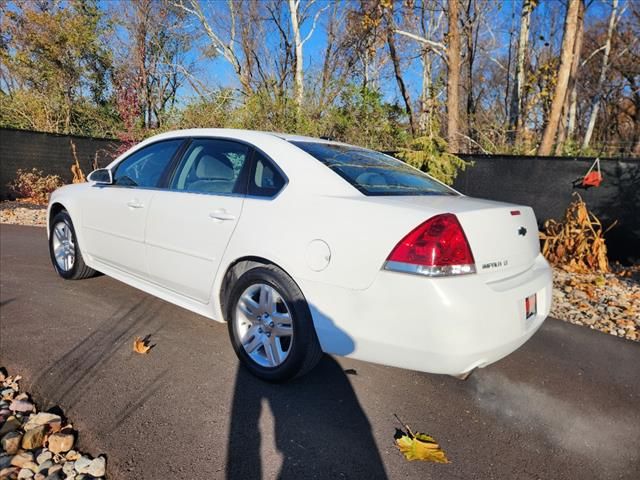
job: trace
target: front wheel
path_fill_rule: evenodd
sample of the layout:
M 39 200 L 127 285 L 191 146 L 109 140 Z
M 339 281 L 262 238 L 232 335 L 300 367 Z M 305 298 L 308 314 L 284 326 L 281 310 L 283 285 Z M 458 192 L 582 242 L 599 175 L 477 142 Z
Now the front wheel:
M 227 304 L 227 316 L 230 339 L 237 356 L 251 373 L 264 380 L 275 382 L 285 381 L 304 374 L 313 368 L 322 356 L 322 352 L 315 331 L 307 303 L 299 288 L 292 279 L 275 266 L 266 265 L 249 270 L 241 276 L 232 287 Z
M 87 278 L 94 275 L 95 271 L 86 265 L 83 258 L 71 218 L 67 212 L 64 210 L 54 216 L 51 222 L 51 226 L 49 240 L 49 248 L 51 260 L 56 271 L 62 278 L 75 280 Z

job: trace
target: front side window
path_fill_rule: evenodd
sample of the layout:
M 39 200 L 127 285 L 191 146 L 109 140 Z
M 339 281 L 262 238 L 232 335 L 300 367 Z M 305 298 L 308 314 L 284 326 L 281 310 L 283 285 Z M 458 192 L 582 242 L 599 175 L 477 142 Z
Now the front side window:
M 438 182 L 422 172 L 399 160 L 382 153 L 353 146 L 329 143 L 292 141 L 291 142 L 320 161 L 356 188 L 366 195 L 457 195 L 455 191 Z
M 115 185 L 134 187 L 142 187 L 153 188 L 157 187 L 162 176 L 179 146 L 183 143 L 184 139 L 174 139 L 155 143 L 145 147 L 135 152 L 118 164 L 113 176 Z
M 170 182 L 170 189 L 198 193 L 228 194 L 233 193 L 244 193 L 245 182 L 241 180 L 249 152 L 248 146 L 231 141 L 212 139 L 194 139 L 185 152 Z

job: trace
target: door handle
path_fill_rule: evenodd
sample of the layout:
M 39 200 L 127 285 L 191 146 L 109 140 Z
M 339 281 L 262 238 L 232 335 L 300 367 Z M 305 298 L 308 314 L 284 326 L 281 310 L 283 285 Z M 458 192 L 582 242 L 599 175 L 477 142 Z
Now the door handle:
M 225 209 L 219 209 L 210 213 L 209 216 L 211 219 L 223 221 L 235 220 L 236 216 L 227 212 Z
M 137 200 L 132 200 L 128 202 L 127 203 L 128 207 L 135 209 L 144 208 L 144 204 L 141 203 Z

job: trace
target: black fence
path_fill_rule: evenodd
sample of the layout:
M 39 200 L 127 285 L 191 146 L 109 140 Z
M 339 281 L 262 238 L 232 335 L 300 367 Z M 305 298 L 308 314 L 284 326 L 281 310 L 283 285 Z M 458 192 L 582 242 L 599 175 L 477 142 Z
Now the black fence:
M 601 167 L 604 178 L 601 186 L 587 190 L 574 188 L 572 182 L 585 174 L 593 162 L 594 158 L 531 157 L 496 155 L 461 155 L 464 159 L 474 161 L 474 165 L 458 176 L 454 187 L 467 195 L 532 206 L 541 224 L 547 218 L 561 218 L 572 197 L 572 192 L 577 191 L 606 226 L 617 220 L 617 225 L 606 235 L 611 256 L 615 259 L 624 261 L 640 258 L 640 159 L 601 159 Z M 9 198 L 7 183 L 14 179 L 18 169 L 38 168 L 48 174 L 58 174 L 66 181 L 70 181 L 73 158 L 71 152 L 71 141 L 75 143 L 82 169 L 87 173 L 97 155 L 99 165 L 103 166 L 110 161 L 118 145 L 118 141 L 111 140 L 59 135 L 8 129 L 0 129 L 0 199 Z
M 606 235 L 611 258 L 625 262 L 634 259 L 640 259 L 640 159 L 601 159 L 601 169 L 604 180 L 599 187 L 583 188 L 574 188 L 573 182 L 586 174 L 593 162 L 593 158 L 547 157 L 532 157 L 497 155 L 460 155 L 466 160 L 474 160 L 474 166 L 459 174 L 453 187 L 467 195 L 532 206 L 540 223 L 549 218 L 561 219 L 566 208 L 571 201 L 573 192 L 578 192 L 589 207 L 598 217 L 606 227 L 617 221 L 616 225 Z
M 10 198 L 10 192 L 7 184 L 14 180 L 18 169 L 30 169 L 35 168 L 47 174 L 59 175 L 66 182 L 70 182 L 72 177 L 71 167 L 74 162 L 71 149 L 71 141 L 75 144 L 79 161 L 84 172 L 90 172 L 95 158 L 101 166 L 111 161 L 113 154 L 118 147 L 118 142 L 113 140 L 61 135 L 37 132 L 0 128 L 0 199 Z

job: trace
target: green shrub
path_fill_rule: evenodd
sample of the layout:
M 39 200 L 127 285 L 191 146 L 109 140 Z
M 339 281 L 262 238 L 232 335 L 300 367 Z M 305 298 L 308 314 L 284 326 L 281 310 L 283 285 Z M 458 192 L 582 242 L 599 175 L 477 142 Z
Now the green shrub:
M 397 152 L 395 156 L 403 160 L 409 164 L 427 173 L 437 179 L 446 184 L 451 185 L 460 171 L 464 171 L 467 167 L 472 165 L 474 162 L 467 162 L 456 156 L 447 152 L 447 145 L 445 140 L 436 136 L 431 137 L 427 136 L 423 136 L 417 138 L 410 142 L 409 148 L 404 148 Z

